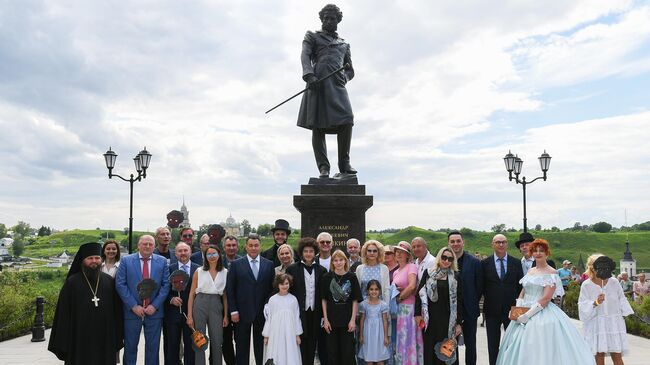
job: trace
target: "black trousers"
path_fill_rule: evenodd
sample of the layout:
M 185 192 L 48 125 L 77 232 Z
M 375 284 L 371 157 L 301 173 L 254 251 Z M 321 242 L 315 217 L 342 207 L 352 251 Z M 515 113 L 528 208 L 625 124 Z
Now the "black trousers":
M 319 360 L 321 365 L 329 365 L 329 358 L 327 342 L 327 334 L 325 330 L 321 327 L 319 322 L 319 331 L 317 344 L 318 354 Z
M 350 163 L 350 157 L 349 157 L 352 134 L 352 125 L 344 125 L 339 127 L 336 132 L 337 136 L 338 150 L 338 165 L 340 171 Z M 314 152 L 316 162 L 319 170 L 323 167 L 330 169 L 330 163 L 327 156 L 326 137 L 325 139 L 326 134 L 334 133 L 332 131 L 319 129 L 312 129 L 312 145 Z
M 476 365 L 477 358 L 476 345 L 477 319 L 467 318 L 463 323 L 462 327 L 463 335 L 465 343 L 465 365 Z
M 253 347 L 256 365 L 263 365 L 263 339 L 262 332 L 264 324 L 264 318 L 261 314 L 253 323 L 244 323 L 240 322 L 236 324 L 235 329 L 236 355 L 236 365 L 249 365 L 251 329 L 253 333 Z
M 348 332 L 347 327 L 332 327 L 331 333 L 327 335 L 327 349 L 329 352 L 329 363 L 335 365 L 356 365 L 355 343 L 354 332 Z
M 302 313 L 301 320 L 303 331 L 301 338 L 301 342 L 300 346 L 302 363 L 304 365 L 309 365 L 314 363 L 316 347 L 320 333 L 320 322 L 321 316 L 316 314 L 313 310 L 307 310 Z
M 235 365 L 235 352 L 233 344 L 233 340 L 234 324 L 231 322 L 229 322 L 229 325 L 223 329 L 223 335 L 222 352 L 226 365 Z
M 490 365 L 495 365 L 498 357 L 500 343 L 501 333 L 501 326 L 506 330 L 511 321 L 506 314 L 501 317 L 486 317 L 486 328 L 488 344 L 488 349 Z
M 183 341 L 184 350 L 183 361 L 183 365 L 194 365 L 195 354 L 192 346 L 191 331 L 189 327 L 185 323 L 184 319 L 180 319 L 176 321 L 165 318 L 163 325 L 166 334 L 164 342 L 164 361 L 165 365 L 180 365 L 180 342 Z

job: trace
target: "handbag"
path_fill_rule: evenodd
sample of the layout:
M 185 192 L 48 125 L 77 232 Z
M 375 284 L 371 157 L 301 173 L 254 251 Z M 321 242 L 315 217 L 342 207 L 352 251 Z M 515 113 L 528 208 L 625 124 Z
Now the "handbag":
M 509 313 L 509 319 L 515 321 L 516 321 L 518 317 L 527 312 L 530 308 L 528 307 L 524 307 L 512 306 Z

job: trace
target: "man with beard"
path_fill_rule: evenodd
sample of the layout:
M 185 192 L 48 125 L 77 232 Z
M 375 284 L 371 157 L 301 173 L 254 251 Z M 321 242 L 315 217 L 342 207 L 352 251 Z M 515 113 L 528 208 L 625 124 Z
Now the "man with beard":
M 86 243 L 80 247 L 70 268 L 67 279 L 60 292 L 57 304 L 48 350 L 52 352 L 66 364 L 116 364 L 116 353 L 122 347 L 123 339 L 121 302 L 116 292 L 113 278 L 109 275 L 101 272 L 101 245 L 97 243 Z
M 172 237 L 169 228 L 165 227 L 160 227 L 156 229 L 155 233 L 156 247 L 152 253 L 162 256 L 166 258 L 168 264 L 175 263 L 176 259 L 174 250 L 169 247 Z
M 277 219 L 274 226 L 271 230 L 275 244 L 270 248 L 262 252 L 261 256 L 273 262 L 275 267 L 282 265 L 277 254 L 277 251 L 281 245 L 286 244 L 288 237 L 291 233 L 288 221 L 281 219 Z M 298 252 L 294 250 L 294 262 L 298 262 L 299 258 Z
M 303 69 L 302 78 L 307 84 L 309 89 L 303 94 L 298 117 L 297 126 L 312 130 L 312 145 L 317 165 L 321 178 L 328 178 L 330 173 L 330 163 L 327 156 L 326 139 L 326 134 L 336 134 L 338 145 L 338 166 L 341 174 L 356 174 L 357 172 L 350 164 L 350 148 L 354 118 L 348 94 L 345 87 L 346 83 L 354 77 L 349 44 L 337 35 L 337 27 L 342 18 L 342 12 L 336 5 L 328 4 L 318 13 L 322 24 L 322 30 L 313 32 L 308 30 L 302 42 L 301 64 Z M 322 78 L 340 69 L 332 76 L 319 82 Z M 339 70 L 345 65 L 345 70 Z

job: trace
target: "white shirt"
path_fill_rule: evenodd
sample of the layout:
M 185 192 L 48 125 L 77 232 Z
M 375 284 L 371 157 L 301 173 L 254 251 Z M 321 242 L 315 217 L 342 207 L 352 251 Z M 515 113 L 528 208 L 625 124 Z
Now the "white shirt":
M 424 259 L 423 260 L 417 259 L 416 260 L 416 264 L 418 267 L 418 273 L 417 277 L 418 281 L 418 284 L 425 270 L 435 266 L 436 262 L 436 258 L 427 251 L 427 253 Z
M 181 270 L 186 271 L 183 269 L 183 265 L 186 265 L 187 267 L 187 271 L 185 272 L 189 275 L 191 271 L 191 261 L 188 260 L 188 262 L 184 264 L 179 261 L 178 262 L 178 269 Z
M 528 270 L 532 268 L 533 267 L 534 259 L 531 257 L 527 259 L 524 257 L 522 257 L 521 261 L 522 265 L 523 275 L 527 274 Z
M 325 259 L 321 257 L 318 258 L 319 262 L 320 265 L 325 268 L 326 271 L 329 271 L 330 267 L 331 258 L 331 254 L 327 259 Z
M 223 268 L 222 270 L 218 272 L 214 280 L 212 278 L 209 271 L 201 269 L 197 270 L 198 276 L 197 286 L 196 289 L 196 293 L 213 294 L 223 295 L 226 284 L 227 273 L 227 269 Z
M 312 269 L 311 275 L 303 266 L 305 285 L 305 292 L 306 296 L 305 301 L 305 310 L 314 309 L 314 304 L 316 288 L 315 275 L 315 269 Z

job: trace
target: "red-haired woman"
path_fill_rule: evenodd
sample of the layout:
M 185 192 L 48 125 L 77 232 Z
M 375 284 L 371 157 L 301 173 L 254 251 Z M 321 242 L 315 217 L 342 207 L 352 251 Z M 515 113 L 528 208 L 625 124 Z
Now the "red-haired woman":
M 516 364 L 537 365 L 557 364 L 590 365 L 595 364 L 594 358 L 587 343 L 570 321 L 566 314 L 553 303 L 552 299 L 556 296 L 565 294 L 557 271 L 548 265 L 546 260 L 550 255 L 549 243 L 542 239 L 536 239 L 530 244 L 529 249 L 536 262 L 536 267 L 532 268 L 520 281 L 523 287 L 516 306 L 531 308 L 527 312 L 518 317 L 508 328 L 501 344 L 497 361 L 498 365 Z M 535 355 L 531 356 L 533 350 Z

